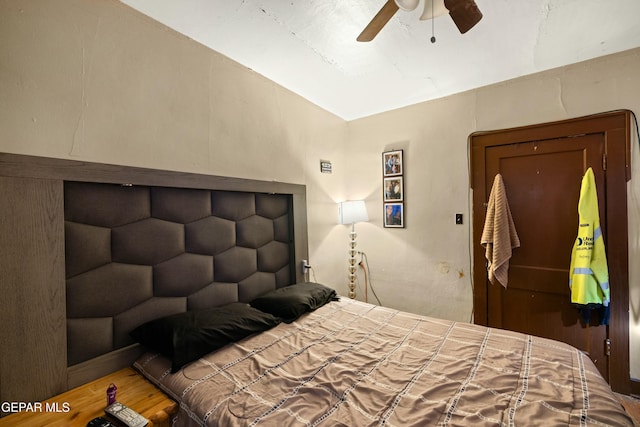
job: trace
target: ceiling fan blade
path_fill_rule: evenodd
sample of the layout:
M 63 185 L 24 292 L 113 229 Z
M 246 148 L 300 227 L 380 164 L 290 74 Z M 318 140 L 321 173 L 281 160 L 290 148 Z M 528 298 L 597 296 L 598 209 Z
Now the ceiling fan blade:
M 398 6 L 394 0 L 388 0 L 380 10 L 357 38 L 357 41 L 362 42 L 367 42 L 373 40 L 375 37 L 399 9 Z
M 461 33 L 463 34 L 472 28 L 481 20 L 483 16 L 476 4 L 474 0 L 444 0 L 445 7 L 449 10 L 449 14 Z

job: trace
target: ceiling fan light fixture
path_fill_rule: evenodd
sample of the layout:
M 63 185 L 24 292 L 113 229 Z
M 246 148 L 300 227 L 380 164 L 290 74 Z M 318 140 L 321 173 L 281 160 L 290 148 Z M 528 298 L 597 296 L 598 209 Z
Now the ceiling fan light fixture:
M 418 7 L 420 0 L 394 0 L 394 1 L 399 8 L 400 9 L 404 11 L 412 11 L 416 9 Z
M 461 33 L 464 34 L 476 25 L 481 20 L 483 16 L 476 4 L 474 0 L 444 0 L 445 7 L 449 10 L 449 14 Z
M 419 19 L 422 20 L 429 20 L 449 13 L 448 9 L 445 7 L 444 0 L 425 0 L 423 12 Z

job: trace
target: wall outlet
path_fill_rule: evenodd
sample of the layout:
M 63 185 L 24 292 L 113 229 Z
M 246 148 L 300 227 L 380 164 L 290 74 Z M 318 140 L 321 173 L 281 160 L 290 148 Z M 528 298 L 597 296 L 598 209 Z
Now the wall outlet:
M 458 224 L 463 224 L 463 214 L 461 213 L 457 213 L 455 216 L 455 223 Z
M 306 275 L 307 273 L 311 268 L 310 264 L 309 264 L 308 260 L 302 260 L 301 263 L 301 271 L 303 275 Z

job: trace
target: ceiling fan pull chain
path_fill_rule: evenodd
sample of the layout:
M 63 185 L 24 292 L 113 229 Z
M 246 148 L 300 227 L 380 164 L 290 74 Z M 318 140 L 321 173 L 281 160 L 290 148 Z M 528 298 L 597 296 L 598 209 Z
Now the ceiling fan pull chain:
M 431 36 L 430 40 L 432 44 L 436 42 L 434 27 L 434 1 L 432 1 L 431 4 L 432 14 L 431 12 L 432 31 L 432 36 Z

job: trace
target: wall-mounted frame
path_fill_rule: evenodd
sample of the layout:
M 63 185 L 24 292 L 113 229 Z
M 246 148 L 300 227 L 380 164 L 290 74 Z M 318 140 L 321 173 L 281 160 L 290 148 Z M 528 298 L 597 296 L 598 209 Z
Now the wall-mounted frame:
M 384 192 L 383 201 L 386 202 L 399 202 L 404 200 L 404 184 L 402 176 L 394 176 L 392 177 L 387 177 L 383 179 L 383 188 Z
M 403 150 L 392 150 L 394 151 L 383 152 L 383 176 L 403 175 Z
M 404 205 L 401 201 L 397 203 L 384 203 L 384 228 L 404 228 Z
M 383 185 L 383 224 L 385 228 L 405 228 L 405 219 L 404 204 L 405 200 L 404 191 L 404 170 L 403 149 L 389 150 L 382 153 Z

